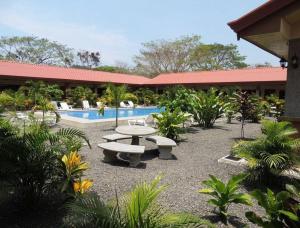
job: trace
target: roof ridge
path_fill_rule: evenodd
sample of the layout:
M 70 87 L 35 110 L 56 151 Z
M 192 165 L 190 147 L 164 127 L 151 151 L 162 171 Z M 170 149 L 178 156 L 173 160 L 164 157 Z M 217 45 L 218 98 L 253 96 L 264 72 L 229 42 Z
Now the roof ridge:
M 94 73 L 100 72 L 109 74 L 114 75 L 124 75 L 138 77 L 148 78 L 148 77 L 141 75 L 130 74 L 120 73 L 112 72 L 102 71 L 90 69 L 78 68 L 74 67 L 60 66 L 56 65 L 42 64 L 30 63 L 18 61 L 8 60 L 4 59 L 0 59 L 0 62 L 5 62 L 15 64 L 31 65 L 32 66 L 42 67 L 59 68 L 67 70 L 78 70 L 83 71 L 96 72 Z
M 259 70 L 272 69 L 279 69 L 282 67 L 276 67 L 272 66 L 270 67 L 250 67 L 235 69 L 230 69 L 214 70 L 205 70 L 193 71 L 177 72 L 168 72 L 162 73 L 156 76 L 156 77 L 160 75 L 177 74 L 193 73 L 194 74 L 198 73 L 213 72 L 224 72 L 241 71 Z

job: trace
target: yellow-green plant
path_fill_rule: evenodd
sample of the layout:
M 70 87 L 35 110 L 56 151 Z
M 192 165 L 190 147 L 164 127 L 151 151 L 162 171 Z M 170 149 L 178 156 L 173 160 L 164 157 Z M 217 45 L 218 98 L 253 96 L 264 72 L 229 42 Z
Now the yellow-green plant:
M 164 185 L 159 185 L 162 176 L 159 176 L 149 183 L 143 182 L 137 185 L 128 193 L 121 197 L 117 197 L 114 201 L 109 204 L 105 204 L 97 194 L 93 193 L 88 193 L 80 195 L 73 201 L 67 204 L 68 215 L 65 219 L 66 226 L 77 227 L 93 227 L 136 228 L 145 228 L 188 227 L 215 227 L 207 221 L 206 221 L 188 213 L 171 213 L 159 205 L 157 200 L 159 196 L 167 187 Z
M 86 162 L 82 162 L 81 159 L 81 157 L 76 150 L 67 154 L 63 155 L 62 160 L 64 168 L 65 178 L 66 179 L 64 184 L 62 188 L 62 191 L 68 191 L 69 188 L 73 186 L 74 183 L 76 183 L 76 180 L 81 178 L 83 171 L 87 170 L 88 169 L 88 165 Z
M 217 119 L 221 117 L 225 110 L 225 106 L 223 101 L 222 100 L 222 96 L 218 92 L 216 88 L 211 88 L 206 92 L 202 91 L 198 92 L 193 104 L 193 112 L 195 120 L 202 126 L 206 128 L 214 127 L 213 126 L 216 120 Z
M 156 119 L 158 128 L 160 134 L 166 137 L 171 139 L 178 140 L 180 135 L 180 134 L 184 132 L 183 125 L 183 124 L 188 118 L 188 116 L 183 113 L 180 109 L 181 108 L 177 108 L 173 111 L 168 110 L 170 109 L 166 109 L 165 111 L 158 114 L 153 114 L 154 119 Z
M 83 194 L 89 190 L 93 184 L 93 181 L 88 179 L 84 179 L 86 180 L 79 180 L 74 182 L 73 185 L 73 189 L 76 195 L 77 194 Z
M 292 137 L 298 131 L 288 122 L 278 122 L 266 120 L 262 122 L 262 135 L 253 141 L 241 141 L 234 145 L 232 153 L 246 159 L 248 163 L 248 170 L 250 174 L 250 179 L 257 181 L 269 181 L 271 178 L 280 174 L 284 171 L 289 169 L 296 165 L 299 161 L 299 157 L 296 155 L 300 147 L 300 140 Z
M 226 225 L 228 217 L 228 207 L 232 204 L 237 204 L 252 205 L 251 199 L 250 195 L 242 193 L 237 192 L 240 186 L 240 183 L 248 176 L 245 174 L 241 174 L 232 176 L 228 182 L 224 183 L 213 175 L 210 175 L 210 179 L 201 182 L 208 187 L 199 191 L 200 193 L 209 195 L 214 198 L 208 201 L 208 203 L 218 208 L 218 213 L 221 218 Z
M 267 215 L 263 216 L 257 215 L 255 212 L 251 211 L 246 212 L 245 214 L 249 221 L 261 227 L 266 227 L 264 228 L 273 227 L 299 227 L 300 223 L 299 224 L 300 219 L 296 212 L 290 211 L 287 207 L 288 203 L 287 203 L 291 196 L 290 192 L 282 191 L 276 194 L 272 190 L 268 189 L 266 193 L 261 191 L 257 189 L 250 194 L 257 200 L 259 206 L 263 207 Z M 298 202 L 298 212 L 300 205 Z

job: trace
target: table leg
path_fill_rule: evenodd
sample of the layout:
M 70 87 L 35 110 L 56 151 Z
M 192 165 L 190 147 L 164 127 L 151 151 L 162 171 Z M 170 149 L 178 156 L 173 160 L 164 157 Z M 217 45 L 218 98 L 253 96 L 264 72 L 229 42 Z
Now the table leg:
M 134 145 L 139 145 L 139 136 L 132 136 L 132 140 L 131 144 Z

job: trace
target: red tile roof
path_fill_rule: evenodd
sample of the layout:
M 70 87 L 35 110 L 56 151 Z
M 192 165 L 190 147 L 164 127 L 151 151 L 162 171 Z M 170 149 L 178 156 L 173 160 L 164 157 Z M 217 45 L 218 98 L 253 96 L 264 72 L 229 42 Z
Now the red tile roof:
M 109 82 L 123 84 L 143 84 L 147 83 L 150 79 L 142 76 L 138 76 L 125 74 L 104 72 L 98 71 L 70 68 L 53 66 L 43 65 L 38 65 L 22 63 L 7 61 L 0 61 L 0 79 L 4 76 L 11 76 L 22 79 L 23 78 L 27 80 L 30 79 L 58 80 L 66 81 L 89 82 L 93 84 Z
M 162 74 L 156 77 L 149 82 L 155 84 L 207 84 L 205 85 L 216 84 L 222 85 L 231 84 L 259 83 L 266 83 L 264 82 L 273 83 L 282 83 L 286 82 L 287 75 L 287 71 L 280 68 L 248 68 L 244 69 L 231 70 L 217 71 L 206 71 L 196 72 L 174 73 Z
M 298 0 L 270 0 L 265 3 L 257 8 L 251 11 L 245 15 L 236 20 L 229 22 L 228 25 L 237 33 L 251 25 L 278 11 Z
M 0 61 L 0 79 L 20 79 L 29 80 L 34 79 L 60 81 L 96 84 L 106 83 L 109 82 L 121 84 L 138 85 L 163 85 L 186 84 L 233 84 L 256 83 L 262 83 L 266 82 L 271 83 L 282 83 L 286 82 L 287 71 L 280 68 L 250 68 L 234 70 L 212 71 L 191 72 L 177 73 L 171 73 L 161 74 L 152 79 L 146 78 L 142 76 L 96 71 L 62 67 L 42 65 L 38 65 L 4 61 Z

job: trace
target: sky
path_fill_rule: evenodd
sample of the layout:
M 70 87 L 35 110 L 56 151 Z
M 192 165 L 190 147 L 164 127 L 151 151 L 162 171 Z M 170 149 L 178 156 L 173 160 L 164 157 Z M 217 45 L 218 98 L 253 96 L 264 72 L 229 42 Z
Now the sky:
M 265 0 L 166 0 L 50 0 L 0 0 L 0 36 L 23 36 L 32 35 L 56 41 L 78 50 L 100 51 L 102 59 L 102 64 L 114 64 L 119 61 L 132 64 L 132 58 L 142 47 L 142 43 L 154 40 L 165 39 L 173 39 L 188 35 L 201 35 L 203 43 L 218 43 L 227 44 L 232 43 L 237 45 L 241 54 L 247 57 L 246 62 L 251 65 L 260 63 L 269 62 L 275 66 L 279 66 L 279 59 L 261 50 L 257 47 L 243 40 L 237 41 L 236 35 L 229 27 L 227 23 L 241 16 L 267 1 Z

